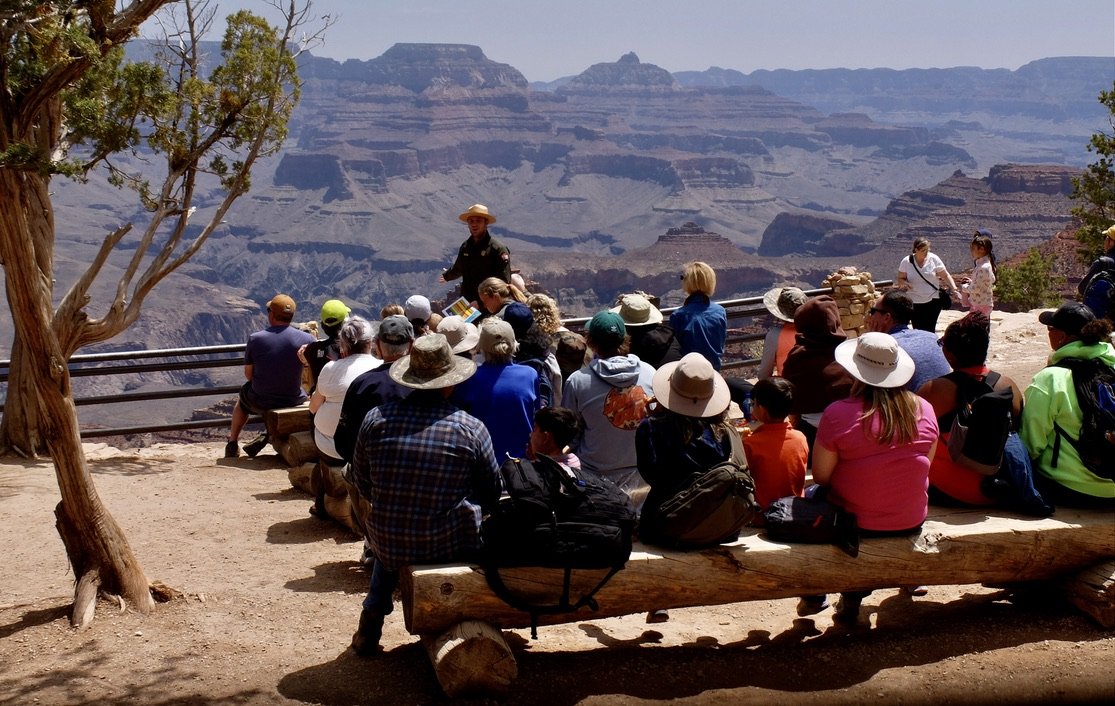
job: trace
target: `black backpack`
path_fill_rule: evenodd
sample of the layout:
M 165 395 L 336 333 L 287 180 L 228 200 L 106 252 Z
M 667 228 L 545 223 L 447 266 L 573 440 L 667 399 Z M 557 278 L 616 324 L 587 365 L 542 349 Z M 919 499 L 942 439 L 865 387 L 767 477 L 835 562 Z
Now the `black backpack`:
M 536 392 L 539 407 L 553 407 L 558 401 L 554 400 L 554 390 L 552 381 L 550 375 L 550 370 L 543 359 L 537 358 L 530 358 L 522 360 L 515 360 L 517 364 L 523 365 L 532 369 L 537 373 L 538 379 L 536 385 Z
M 1067 440 L 1076 450 L 1086 468 L 1098 476 L 1115 480 L 1115 445 L 1106 439 L 1106 433 L 1115 432 L 1115 370 L 1101 359 L 1079 359 L 1065 358 L 1055 364 L 1070 369 L 1072 374 L 1074 391 L 1083 414 L 1079 438 L 1074 439 L 1059 425 L 1054 422 L 1055 438 L 1052 457 L 1053 468 L 1057 466 L 1062 438 Z
M 992 371 L 981 382 L 962 372 L 953 371 L 944 377 L 954 382 L 957 387 L 957 409 L 951 425 L 947 445 L 950 456 L 956 464 L 968 468 L 984 475 L 993 475 L 998 471 L 1002 462 L 1005 445 L 1013 424 L 1012 416 L 1013 392 L 1010 387 L 1000 390 L 993 389 L 1001 376 Z
M 1082 301 L 1094 314 L 1098 318 L 1106 317 L 1110 319 L 1115 315 L 1115 259 L 1105 256 L 1100 260 L 1104 263 L 1105 268 L 1096 273 L 1088 282 L 1084 291 Z
M 494 593 L 510 605 L 531 615 L 532 638 L 537 636 L 538 615 L 576 611 L 585 606 L 596 611 L 597 605 L 593 597 L 617 571 L 623 568 L 631 552 L 636 513 L 626 493 L 612 482 L 592 474 L 573 470 L 544 455 L 539 455 L 536 461 L 510 457 L 501 468 L 507 494 L 483 526 L 485 576 Z M 561 596 L 554 605 L 537 605 L 513 594 L 503 581 L 498 568 L 525 566 L 560 568 L 565 570 Z M 570 597 L 570 578 L 573 569 L 607 569 L 608 573 L 590 592 L 573 602 Z
M 748 467 L 739 434 L 734 430 L 729 430 L 732 451 L 730 457 L 703 472 L 693 474 L 671 497 L 661 503 L 657 512 L 652 515 L 646 534 L 654 538 L 655 544 L 682 549 L 696 549 L 733 541 L 737 538 L 740 530 L 758 517 L 761 509 L 755 498 L 755 484 Z

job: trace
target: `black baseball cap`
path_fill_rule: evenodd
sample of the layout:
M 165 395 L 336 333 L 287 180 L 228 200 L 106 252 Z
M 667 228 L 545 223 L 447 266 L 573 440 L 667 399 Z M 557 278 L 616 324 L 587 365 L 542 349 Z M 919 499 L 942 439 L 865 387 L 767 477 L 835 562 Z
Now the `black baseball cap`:
M 1067 302 L 1055 311 L 1044 311 L 1039 316 L 1039 322 L 1073 336 L 1078 336 L 1082 328 L 1096 318 L 1093 312 L 1086 306 L 1079 302 Z

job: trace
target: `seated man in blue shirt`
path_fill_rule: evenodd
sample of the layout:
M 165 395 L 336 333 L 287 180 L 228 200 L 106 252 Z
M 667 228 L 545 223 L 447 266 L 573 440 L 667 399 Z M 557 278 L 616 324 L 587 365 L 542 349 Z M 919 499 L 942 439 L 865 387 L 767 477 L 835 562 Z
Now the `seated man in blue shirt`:
M 910 323 L 913 313 L 913 303 L 908 294 L 902 290 L 890 289 L 878 298 L 870 309 L 867 319 L 867 327 L 869 331 L 887 333 L 894 337 L 898 344 L 915 362 L 915 373 L 906 387 L 915 393 L 925 382 L 950 373 L 951 368 L 940 347 L 935 333 L 911 328 Z

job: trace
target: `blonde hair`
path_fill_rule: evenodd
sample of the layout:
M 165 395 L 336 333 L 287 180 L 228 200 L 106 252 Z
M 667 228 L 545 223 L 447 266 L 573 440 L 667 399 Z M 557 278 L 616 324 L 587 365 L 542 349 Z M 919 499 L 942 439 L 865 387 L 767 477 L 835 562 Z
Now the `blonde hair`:
M 880 425 L 877 437 L 880 444 L 910 444 L 917 439 L 917 424 L 919 420 L 919 406 L 917 396 L 904 387 L 885 388 L 868 385 L 858 380 L 852 386 L 851 397 L 858 397 L 863 400 L 863 412 L 859 419 L 869 434 L 871 421 L 875 416 L 879 417 Z
M 394 315 L 405 315 L 405 310 L 403 306 L 396 303 L 385 305 L 381 310 L 381 319 L 385 319 Z
M 515 301 L 526 304 L 527 300 L 526 295 L 517 287 L 504 281 L 498 277 L 489 277 L 481 282 L 478 288 L 478 293 L 487 296 L 496 296 L 505 302 Z
M 553 334 L 560 330 L 562 324 L 560 312 L 556 301 L 547 295 L 539 293 L 529 295 L 526 303 L 533 313 L 535 323 L 544 333 Z
M 716 290 L 716 274 L 712 267 L 702 261 L 692 261 L 684 265 L 682 278 L 684 291 L 688 294 L 701 293 L 711 298 Z

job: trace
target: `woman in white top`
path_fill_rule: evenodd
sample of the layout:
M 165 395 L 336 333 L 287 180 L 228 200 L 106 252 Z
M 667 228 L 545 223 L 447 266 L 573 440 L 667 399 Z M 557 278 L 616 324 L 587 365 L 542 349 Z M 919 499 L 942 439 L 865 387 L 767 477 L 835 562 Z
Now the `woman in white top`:
M 318 378 L 318 384 L 310 400 L 310 411 L 314 414 L 315 444 L 322 454 L 341 463 L 342 459 L 334 444 L 334 437 L 347 390 L 356 378 L 380 365 L 381 361 L 370 354 L 374 333 L 370 322 L 358 316 L 351 316 L 342 326 L 339 336 L 341 358 L 326 364 Z
M 935 254 L 930 252 L 930 241 L 923 237 L 917 237 L 913 243 L 912 253 L 901 261 L 896 280 L 896 286 L 908 292 L 914 306 L 911 322 L 912 328 L 935 332 L 937 321 L 942 308 L 938 296 L 939 289 L 946 289 L 951 296 L 957 291 L 957 285 L 941 259 Z

